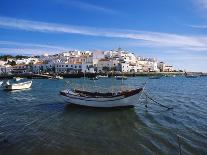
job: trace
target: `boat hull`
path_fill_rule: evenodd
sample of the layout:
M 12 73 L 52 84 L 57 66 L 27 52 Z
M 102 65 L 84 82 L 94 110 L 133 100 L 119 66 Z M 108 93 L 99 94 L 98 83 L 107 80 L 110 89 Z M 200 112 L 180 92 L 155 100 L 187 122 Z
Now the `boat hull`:
M 134 95 L 128 97 L 120 96 L 115 97 L 111 98 L 96 98 L 82 97 L 71 94 L 63 95 L 64 99 L 69 103 L 76 104 L 74 105 L 84 106 L 100 108 L 104 108 L 121 107 L 133 107 L 138 102 L 140 97 L 142 93 L 142 89 L 140 92 Z
M 13 84 L 7 85 L 5 86 L 5 90 L 18 90 L 27 89 L 31 87 L 32 83 L 32 81 L 29 82 L 28 82 L 17 84 Z

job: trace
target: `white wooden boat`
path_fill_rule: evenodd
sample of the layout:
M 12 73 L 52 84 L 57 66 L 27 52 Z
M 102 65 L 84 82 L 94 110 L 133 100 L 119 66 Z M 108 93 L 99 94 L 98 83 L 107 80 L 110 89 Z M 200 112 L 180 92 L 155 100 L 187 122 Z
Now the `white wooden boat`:
M 138 101 L 140 97 L 143 90 L 143 88 L 139 88 L 130 90 L 125 91 L 121 91 L 116 93 L 110 93 L 112 92 L 106 93 L 92 92 L 79 90 L 75 89 L 73 90 L 69 89 L 61 91 L 60 94 L 61 95 L 70 103 L 83 106 L 94 107 L 104 108 L 121 107 L 133 107 Z
M 5 90 L 18 90 L 27 89 L 31 87 L 32 85 L 32 81 L 26 81 L 28 82 L 24 82 L 11 84 L 10 84 L 8 81 L 4 87 Z
M 108 75 L 104 76 L 106 75 L 99 75 L 96 77 L 101 78 L 108 78 Z
M 125 76 L 116 76 L 114 77 L 118 80 L 126 80 L 128 78 Z
M 61 76 L 54 76 L 53 79 L 55 79 L 60 80 L 64 78 Z

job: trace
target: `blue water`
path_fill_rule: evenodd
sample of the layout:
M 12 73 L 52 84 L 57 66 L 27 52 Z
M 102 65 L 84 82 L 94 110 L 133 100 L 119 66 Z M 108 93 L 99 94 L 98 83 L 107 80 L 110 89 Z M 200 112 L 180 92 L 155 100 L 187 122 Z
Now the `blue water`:
M 145 108 L 146 100 L 142 99 L 134 108 L 117 110 L 104 109 L 104 110 L 76 107 L 69 106 L 59 95 L 59 91 L 65 88 L 66 82 L 80 84 L 84 83 L 88 86 L 110 87 L 119 85 L 121 81 L 106 79 L 98 80 L 94 82 L 89 80 L 77 79 L 53 80 L 47 80 L 39 79 L 33 80 L 32 88 L 28 90 L 11 92 L 0 90 L 0 155 L 30 154 L 34 155 L 39 154 L 49 155 L 64 154 L 102 155 L 139 154 L 179 154 L 180 150 L 182 154 L 207 154 L 207 77 L 194 78 L 176 77 L 164 77 L 160 79 L 151 79 L 147 81 L 146 91 L 155 99 L 164 105 L 175 108 L 172 110 L 167 110 L 150 102 Z M 145 77 L 134 77 L 124 81 L 125 85 L 135 86 L 143 83 L 148 79 Z M 182 148 L 179 149 L 179 143 Z M 178 143 L 178 136 L 180 137 Z

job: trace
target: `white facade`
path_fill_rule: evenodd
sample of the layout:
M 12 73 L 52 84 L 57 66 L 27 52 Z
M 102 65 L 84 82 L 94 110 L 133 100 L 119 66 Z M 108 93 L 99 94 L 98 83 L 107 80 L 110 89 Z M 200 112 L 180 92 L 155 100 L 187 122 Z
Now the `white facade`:
M 103 72 L 107 71 L 105 70 L 107 67 L 108 71 L 113 69 L 117 68 L 118 65 L 118 61 L 117 60 L 113 60 L 109 59 L 110 60 L 106 59 L 102 59 L 98 61 L 97 68 L 97 72 Z
M 142 67 L 139 65 L 138 64 L 134 65 L 127 63 L 122 63 L 118 66 L 121 66 L 119 67 L 121 72 L 126 72 L 124 73 L 129 72 L 142 72 Z
M 54 67 L 55 67 L 53 62 L 47 63 L 42 63 L 41 62 L 34 64 L 32 67 L 32 72 L 36 74 L 47 72 L 54 72 Z
M 77 64 L 63 63 L 56 63 L 55 66 L 55 72 L 58 73 L 65 73 L 78 72 L 82 72 L 82 64 Z

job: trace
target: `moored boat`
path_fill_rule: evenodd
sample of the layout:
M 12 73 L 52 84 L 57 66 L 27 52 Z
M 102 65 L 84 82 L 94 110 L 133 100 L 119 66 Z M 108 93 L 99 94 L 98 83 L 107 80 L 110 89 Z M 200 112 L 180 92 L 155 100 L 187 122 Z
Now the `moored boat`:
M 125 76 L 116 76 L 114 77 L 118 80 L 126 80 L 128 78 Z
M 0 86 L 2 86 L 3 82 L 4 81 L 0 81 Z
M 8 82 L 5 84 L 4 89 L 7 90 L 18 90 L 27 89 L 31 87 L 32 85 L 32 81 L 26 81 L 28 82 L 15 83 L 11 84 Z
M 99 75 L 96 77 L 101 78 L 108 78 L 108 75 Z
M 47 76 L 48 79 L 55 80 L 62 80 L 64 78 L 61 76 L 56 75 L 54 76 Z
M 122 107 L 132 107 L 136 104 L 140 97 L 143 90 L 143 88 L 136 88 L 138 89 L 133 89 L 129 90 L 121 91 L 114 93 L 110 92 L 106 93 L 94 92 L 86 91 L 75 89 L 74 90 L 70 89 L 60 91 L 60 95 L 61 95 L 70 103 L 78 105 L 92 107 L 103 108 Z
M 60 80 L 64 78 L 61 76 L 54 76 L 53 79 L 57 79 Z

